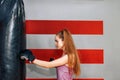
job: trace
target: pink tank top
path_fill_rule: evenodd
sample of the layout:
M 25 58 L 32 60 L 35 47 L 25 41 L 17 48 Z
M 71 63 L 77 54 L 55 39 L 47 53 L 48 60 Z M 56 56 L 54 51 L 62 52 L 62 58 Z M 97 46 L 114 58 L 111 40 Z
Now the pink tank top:
M 72 72 L 69 72 L 69 70 L 67 66 L 64 65 L 62 66 L 57 67 L 57 80 L 72 80 Z

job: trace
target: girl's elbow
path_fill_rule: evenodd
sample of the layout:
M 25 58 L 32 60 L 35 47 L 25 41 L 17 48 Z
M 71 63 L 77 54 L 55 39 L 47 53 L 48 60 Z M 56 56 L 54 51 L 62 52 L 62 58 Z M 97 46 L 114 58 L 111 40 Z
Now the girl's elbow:
M 45 68 L 52 68 L 49 66 L 45 66 Z
M 47 65 L 42 66 L 45 68 L 51 68 L 51 66 Z
M 54 68 L 54 66 L 50 65 L 48 65 L 44 67 L 48 68 Z

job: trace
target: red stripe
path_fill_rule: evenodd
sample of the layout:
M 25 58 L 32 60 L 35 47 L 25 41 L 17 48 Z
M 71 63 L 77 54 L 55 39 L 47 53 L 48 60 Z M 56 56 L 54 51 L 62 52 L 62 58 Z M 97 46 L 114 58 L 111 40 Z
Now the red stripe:
M 72 34 L 89 34 L 90 36 L 90 34 L 94 35 L 92 34 L 102 35 L 103 33 L 103 21 L 88 21 L 72 20 L 27 20 L 26 23 L 26 34 L 55 34 L 59 31 L 64 28 L 66 28 L 70 30 Z
M 105 80 L 102 78 L 84 78 L 86 79 L 80 78 L 82 79 L 72 79 L 75 80 Z M 56 80 L 58 79 L 48 78 L 50 79 L 44 78 L 37 79 L 35 78 L 31 78 L 33 79 L 28 78 L 28 79 L 25 80 Z
M 103 56 L 103 50 L 101 49 L 81 49 L 79 50 L 78 51 L 78 55 L 79 53 L 80 60 L 82 64 L 103 64 L 104 63 L 103 59 L 104 61 Z M 42 60 L 49 61 L 49 60 L 51 57 L 55 59 L 59 58 L 61 55 L 62 51 L 54 49 L 31 49 L 33 53 L 36 57 L 37 58 Z

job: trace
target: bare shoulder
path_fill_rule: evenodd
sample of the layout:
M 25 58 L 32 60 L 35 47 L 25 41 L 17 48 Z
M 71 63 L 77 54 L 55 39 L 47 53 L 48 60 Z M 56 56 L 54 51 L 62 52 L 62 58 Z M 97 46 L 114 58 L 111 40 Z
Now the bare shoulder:
M 66 54 L 61 57 L 61 58 L 68 59 L 68 55 Z

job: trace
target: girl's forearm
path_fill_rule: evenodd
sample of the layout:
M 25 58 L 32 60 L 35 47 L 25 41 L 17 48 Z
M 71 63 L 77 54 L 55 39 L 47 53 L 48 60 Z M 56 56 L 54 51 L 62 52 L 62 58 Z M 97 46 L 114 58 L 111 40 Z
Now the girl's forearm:
M 36 59 L 33 61 L 33 64 L 35 64 L 39 66 L 47 68 L 51 68 L 55 66 L 52 66 L 52 62 L 44 61 Z

